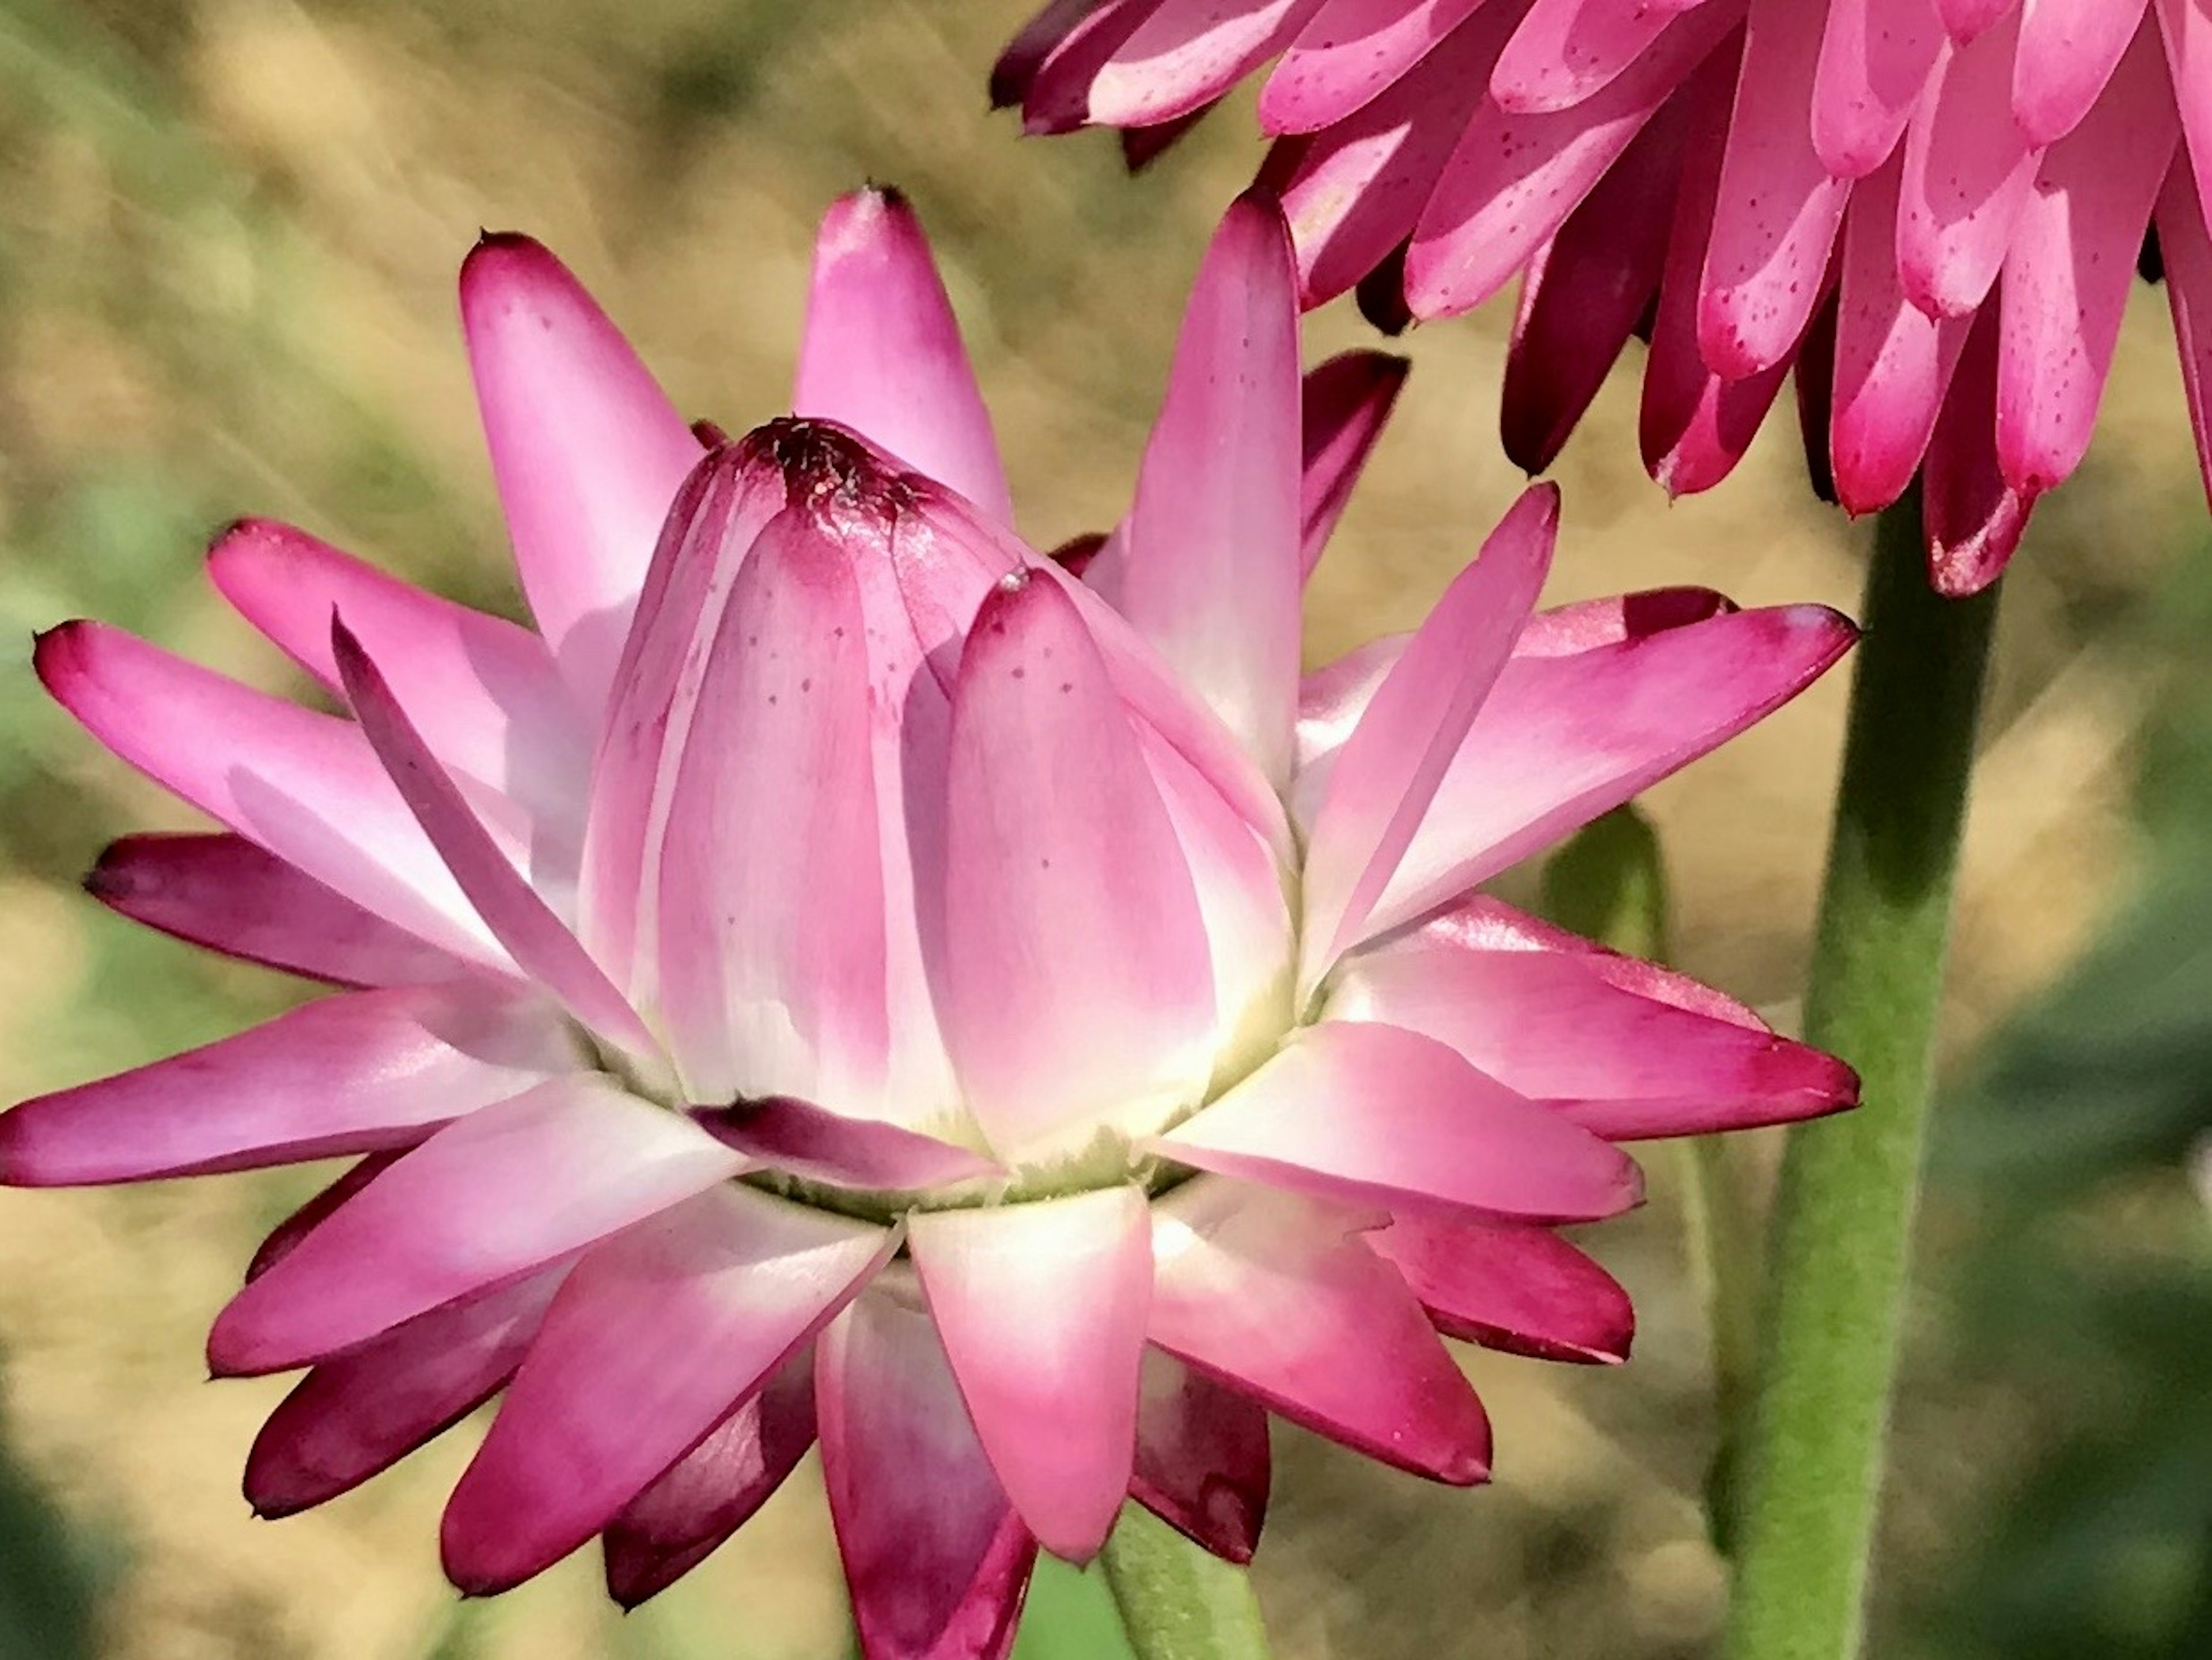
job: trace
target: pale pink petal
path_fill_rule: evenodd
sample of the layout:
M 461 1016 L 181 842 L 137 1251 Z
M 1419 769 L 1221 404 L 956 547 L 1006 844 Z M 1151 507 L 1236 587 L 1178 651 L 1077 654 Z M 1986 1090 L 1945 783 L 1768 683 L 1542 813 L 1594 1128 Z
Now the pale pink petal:
M 732 1184 L 720 1184 L 587 1253 L 561 1286 L 481 1448 L 452 1493 L 441 1529 L 447 1576 L 469 1595 L 495 1594 L 536 1575 L 598 1533 L 809 1341 L 890 1257 L 895 1231 Z
M 685 1118 L 630 1095 L 594 1073 L 559 1079 L 458 1120 L 396 1163 L 233 1299 L 217 1318 L 209 1339 L 210 1369 L 223 1376 L 285 1370 L 337 1354 L 425 1311 L 537 1269 L 739 1173 L 744 1161 Z
M 872 1190 L 908 1191 L 1007 1174 L 1002 1167 L 977 1152 L 880 1120 L 848 1116 L 794 1098 L 777 1095 L 725 1108 L 695 1110 L 694 1119 L 721 1141 L 760 1164 L 809 1180 Z
M 418 822 L 479 915 L 525 973 L 557 998 L 583 1025 L 640 1057 L 654 1056 L 659 1046 L 622 994 L 526 878 L 513 866 L 428 748 L 380 673 L 340 618 L 331 620 L 333 649 L 348 696 L 372 745 Z
M 1369 1250 L 1359 1233 L 1386 1219 L 1208 1177 L 1188 1183 L 1154 1206 L 1155 1291 L 1151 1317 L 1151 1340 L 1199 1371 L 1261 1399 L 1282 1416 L 1387 1463 L 1456 1486 L 1487 1479 L 1491 1436 L 1480 1403 L 1399 1274 Z
M 491 1396 L 512 1375 L 532 1341 L 562 1274 L 557 1270 L 538 1274 L 473 1300 L 428 1311 L 353 1353 L 317 1365 L 270 1414 L 248 1453 L 244 1483 L 246 1497 L 258 1516 L 272 1519 L 297 1513 L 353 1489 L 443 1432 Z
M 1976 314 L 1929 441 L 1923 472 L 1923 518 L 1929 550 L 1931 583 L 1940 593 L 1958 599 L 1978 592 L 1996 579 L 2017 547 L 2033 503 L 2008 484 L 1997 462 L 1995 415 L 1999 356 L 1999 307 L 1994 303 Z
M 1084 578 L 1138 629 L 1182 683 L 1207 702 L 1279 787 L 1288 781 L 1298 672 L 1302 520 L 1302 441 L 1296 281 L 1289 237 L 1273 198 L 1251 191 L 1232 205 L 1212 241 L 1191 291 L 1164 398 L 1143 458 L 1128 519 Z
M 947 800 L 943 1023 L 973 1111 L 1001 1153 L 1091 1135 L 1120 1118 L 1158 1122 L 1163 1109 L 1192 1098 L 1209 1072 L 1215 1009 L 1210 957 L 1193 879 L 1104 662 L 1073 605 L 1055 582 L 1034 576 L 994 589 L 965 643 L 955 694 Z
M 760 1389 L 627 1505 L 604 1532 L 605 1574 L 610 1596 L 626 1608 L 634 1608 L 690 1572 L 741 1527 L 779 1487 L 816 1440 L 813 1357 L 810 1347 L 788 1359 Z
M 998 445 L 947 295 L 919 222 L 902 195 L 872 187 L 839 198 L 820 224 L 793 401 L 794 414 L 836 420 L 1006 522 L 1012 521 L 1012 507 Z
M 1962 44 L 1971 40 L 2021 5 L 2022 0 L 1934 0 L 1936 11 L 1953 38 Z
M 1144 1354 L 1135 1462 L 1129 1496 L 1220 1559 L 1239 1564 L 1249 1563 L 1258 1542 L 1269 1496 L 1271 1466 L 1267 1412 L 1259 1402 L 1176 1360 L 1157 1347 Z
M 665 515 L 702 447 L 627 343 L 565 266 L 528 237 L 487 234 L 463 265 L 459 287 L 460 308 L 485 435 L 524 590 L 538 623 L 583 709 L 605 708 L 630 619 Z
M 1960 315 L 1981 305 L 2001 268 L 2014 219 L 2030 192 L 2042 153 L 2010 118 L 2009 81 L 2021 23 L 2015 11 L 1966 45 L 1944 47 L 1929 87 L 1906 130 L 1896 249 L 1902 281 L 1913 302 L 1932 315 Z
M 1827 0 L 1825 33 L 1820 44 L 1817 74 L 1811 94 L 1812 143 L 1827 168 L 1838 178 L 1856 179 L 1871 173 L 1893 154 L 1924 89 L 1946 36 L 1929 0 Z
M 1490 93 L 1503 109 L 1533 114 L 1579 106 L 1607 86 L 1641 55 L 1676 16 L 1706 0 L 1534 0 L 1491 76 Z
M 574 1042 L 550 1009 L 504 992 L 455 987 L 349 992 L 319 1000 L 230 1038 L 106 1079 L 26 1102 L 0 1117 L 0 1182 L 20 1186 L 85 1185 L 253 1168 L 415 1145 L 447 1121 L 514 1096 L 579 1064 Z
M 1302 404 L 1301 573 L 1310 576 L 1384 428 L 1411 367 L 1408 359 L 1380 351 L 1354 350 L 1334 356 L 1304 376 Z
M 1086 1562 L 1105 1541 L 1130 1484 L 1152 1272 L 1149 1211 L 1142 1189 L 1124 1185 L 1053 1200 L 992 1207 L 916 1212 L 908 1222 L 908 1248 L 976 1433 L 1008 1499 L 1042 1547 L 1071 1561 Z
M 1611 1364 L 1626 1359 L 1635 1324 L 1629 1295 L 1601 1266 L 1547 1229 L 1479 1219 L 1443 1219 L 1399 1213 L 1389 1227 L 1366 1237 L 1372 1248 L 1396 1268 L 1443 1334 L 1493 1348 L 1555 1361 Z
M 2024 6 L 2012 82 L 2012 110 L 2023 134 L 2032 143 L 2050 144 L 2075 129 L 2099 100 L 2142 18 L 2146 0 L 2032 0 Z
M 233 834 L 145 833 L 121 837 L 105 849 L 83 884 L 93 897 L 135 921 L 228 956 L 340 985 L 364 986 L 431 983 L 468 976 L 472 970 L 463 960 L 377 917 L 246 839 Z
M 1643 1182 L 1632 1159 L 1596 1136 L 1478 1071 L 1443 1042 L 1392 1025 L 1333 1018 L 1296 1033 L 1273 1057 L 1194 1118 L 1150 1144 L 1167 1158 L 1222 1174 L 1356 1202 L 1417 1204 L 1547 1220 L 1589 1220 L 1616 1214 L 1641 1201 Z
M 2212 500 L 2212 242 L 2186 150 L 2174 160 L 2156 210 L 2156 228 L 2181 370 L 2181 377 L 2209 498 Z
M 1571 655 L 1644 637 L 1737 611 L 1734 603 L 1712 589 L 1684 586 L 1648 590 L 1575 602 L 1534 613 L 1522 629 L 1512 649 L 1515 660 Z
M 1018 31 L 994 64 L 989 78 L 989 96 L 994 110 L 1023 104 L 1041 66 L 1078 26 L 1095 12 L 1115 6 L 1118 0 L 1048 0 L 1047 3 Z
M 100 623 L 64 623 L 38 638 L 33 663 L 54 698 L 118 756 L 204 812 L 361 907 L 474 964 L 513 973 L 512 964 L 453 879 L 361 733 L 352 723 L 265 696 Z
M 2085 120 L 2046 151 L 2036 182 L 2014 221 L 2004 266 L 1996 416 L 1998 463 L 2011 487 L 2030 500 L 2069 477 L 2087 447 L 2117 341 L 2137 250 L 2179 139 L 2179 126 L 2158 32 L 2145 27 L 2113 73 L 2106 93 Z
M 861 1646 L 869 1660 L 1001 1660 L 1010 1647 L 1036 1548 L 1000 1487 L 974 1431 L 932 1321 L 908 1283 L 899 1293 L 879 1289 L 861 1296 L 825 1331 L 817 1351 L 817 1406 L 824 1481 Z
M 1160 0 L 1091 84 L 1089 119 L 1101 125 L 1140 126 L 1164 122 L 1212 100 L 1293 40 L 1322 0 L 1243 0 L 1234 5 L 1218 0 Z
M 1305 870 L 1300 988 L 1310 988 L 1338 956 L 1369 933 L 1371 915 L 1421 824 L 1446 769 L 1506 661 L 1548 571 L 1557 528 L 1558 492 L 1541 485 L 1527 491 L 1490 536 L 1478 558 L 1449 587 L 1373 695 L 1334 764 L 1310 833 Z
M 1346 119 L 1398 81 L 1431 52 L 1486 0 L 1321 0 L 1261 88 L 1257 110 L 1261 131 L 1271 135 L 1310 134 Z
M 1071 131 L 1098 119 L 1092 114 L 1092 88 L 1100 76 L 1112 65 L 1116 52 L 1160 4 L 1162 0 L 1109 0 L 1055 30 L 1058 38 L 1037 44 L 1044 48 L 1029 70 L 1022 97 L 1024 131 L 1031 135 Z M 1205 101 L 1202 93 L 1191 106 L 1194 108 Z

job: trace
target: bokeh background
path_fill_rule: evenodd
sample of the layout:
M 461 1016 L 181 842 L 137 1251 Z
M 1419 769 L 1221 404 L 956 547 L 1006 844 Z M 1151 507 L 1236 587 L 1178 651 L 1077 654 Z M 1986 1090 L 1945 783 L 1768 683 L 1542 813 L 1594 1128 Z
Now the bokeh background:
M 301 688 L 216 600 L 198 567 L 207 533 L 240 512 L 276 514 L 472 602 L 518 609 L 456 335 L 452 278 L 479 227 L 528 228 L 563 252 L 689 409 L 735 429 L 779 412 L 787 392 L 813 220 L 833 195 L 869 179 L 903 185 L 930 226 L 1005 441 L 1027 532 L 1043 546 L 1117 516 L 1163 376 L 1181 297 L 1212 219 L 1256 159 L 1248 109 L 1231 109 L 1134 183 L 1107 137 L 1031 143 L 984 110 L 984 70 L 1030 0 L 100 0 L 0 2 L 0 1098 L 57 1088 L 232 1031 L 302 991 L 124 926 L 78 892 L 77 878 L 114 834 L 187 821 L 44 702 L 28 668 L 29 634 L 70 615 L 100 615 L 269 685 Z M 1908 1339 L 1872 1640 L 1879 1657 L 2176 1657 L 2212 1653 L 2212 1296 L 2205 1147 L 2212 1052 L 2212 557 L 2160 295 L 2140 291 L 2090 464 L 2037 518 L 2008 593 L 1968 841 L 1946 1028 L 1945 1100 Z M 496 1603 L 460 1604 L 436 1572 L 434 1516 L 476 1426 L 325 1510 L 274 1526 L 249 1518 L 235 1472 L 283 1380 L 204 1382 L 200 1337 L 258 1237 L 315 1178 L 274 1174 L 97 1194 L 0 1194 L 0 1656 L 277 1660 L 833 1660 L 849 1642 L 825 1515 L 811 1462 L 739 1540 L 661 1601 L 624 1620 L 603 1604 L 587 1555 Z M 1499 1433 L 1495 1486 L 1448 1493 L 1279 1430 L 1278 1501 L 1258 1575 L 1285 1658 L 1695 1657 L 1711 1646 L 1726 1581 L 1697 1502 L 1718 1444 L 1704 1330 L 1681 1248 L 1670 1156 L 1653 1148 L 1654 1203 L 1586 1241 L 1636 1292 L 1643 1323 L 1629 1367 L 1588 1372 L 1468 1353 Z M 1649 799 L 1670 863 L 1678 961 L 1790 1024 L 1801 985 L 1842 722 L 1843 675 Z M 1856 603 L 1866 532 L 1812 503 L 1786 420 L 1711 496 L 1668 505 L 1635 462 L 1633 372 L 1623 372 L 1559 465 L 1567 516 L 1553 598 L 1692 581 L 1758 602 Z M 1314 659 L 1417 619 L 1520 487 L 1493 436 L 1504 307 L 1407 339 L 1416 368 L 1396 421 L 1312 591 Z M 1109 1660 L 1096 1586 L 1063 1573 L 1042 1583 L 1024 1660 Z M 1311 320 L 1314 356 L 1367 338 L 1335 308 Z

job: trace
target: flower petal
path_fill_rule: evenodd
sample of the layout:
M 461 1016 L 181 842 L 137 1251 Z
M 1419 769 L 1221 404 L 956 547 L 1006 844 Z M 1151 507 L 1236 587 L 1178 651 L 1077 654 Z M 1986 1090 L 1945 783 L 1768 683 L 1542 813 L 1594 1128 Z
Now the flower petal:
M 2011 107 L 2021 131 L 2032 144 L 2049 144 L 2075 130 L 2103 95 L 2142 19 L 2146 0 L 2036 0 L 2024 7 L 2013 73 Z
M 1086 1562 L 1104 1542 L 1129 1487 L 1135 1446 L 1139 1370 L 1152 1281 L 1148 1205 L 1141 1189 L 1124 1185 L 1049 1201 L 985 1208 L 915 1212 L 908 1223 L 908 1245 L 927 1298 L 981 1444 L 1017 1512 L 1043 1548 L 1071 1561 Z
M 1302 390 L 1301 575 L 1310 576 L 1389 416 L 1412 365 L 1408 359 L 1380 351 L 1354 350 L 1334 356 L 1304 375 Z
M 1615 1364 L 1627 1359 L 1635 1317 L 1627 1292 L 1602 1268 L 1547 1229 L 1471 1218 L 1443 1219 L 1400 1213 L 1388 1228 L 1366 1236 L 1370 1247 L 1399 1270 L 1443 1334 L 1492 1348 L 1554 1361 Z
M 1091 84 L 1089 119 L 1101 125 L 1143 127 L 1171 119 L 1216 98 L 1294 39 L 1322 0 L 1246 0 L 1238 5 L 1222 5 L 1218 0 L 1159 0 Z
M 1116 6 L 1117 0 L 1048 0 L 1047 3 L 1018 31 L 994 64 L 989 80 L 989 94 L 994 110 L 1023 104 L 1041 66 L 1092 13 Z
M 1439 46 L 1485 0 L 1324 0 L 1310 15 L 1261 88 L 1257 112 L 1262 131 L 1273 136 L 1315 133 L 1350 116 L 1392 86 Z
M 1241 1565 L 1251 1561 L 1263 1524 L 1272 1480 L 1267 1411 L 1260 1403 L 1153 1348 L 1144 1355 L 1135 1460 L 1129 1495 L 1219 1559 Z
M 720 1141 L 759 1164 L 809 1180 L 874 1190 L 906 1191 L 1006 1175 L 1003 1167 L 971 1150 L 882 1121 L 848 1116 L 793 1098 L 779 1096 L 744 1102 L 732 1107 L 694 1110 L 692 1117 Z
M 254 1168 L 415 1145 L 447 1121 L 518 1094 L 577 1065 L 576 1050 L 559 1019 L 538 1004 L 491 988 L 452 988 L 361 991 L 320 999 L 235 1037 L 114 1076 L 24 1103 L 0 1117 L 0 1182 L 18 1186 L 87 1185 Z
M 2181 377 L 2209 498 L 2212 500 L 2212 241 L 2186 149 L 2173 161 L 2156 210 L 2156 232 L 2166 269 L 2166 283 L 2181 368 Z
M 1994 416 L 1999 358 L 1999 307 L 1990 305 L 1975 315 L 1930 439 L 1923 471 L 1923 518 L 1929 546 L 1931 583 L 1939 593 L 1955 599 L 1979 592 L 1999 576 L 2020 542 L 2033 502 L 2008 483 L 1998 464 Z
M 534 1576 L 589 1540 L 766 1383 L 887 1261 L 897 1238 L 894 1231 L 726 1183 L 698 1195 L 588 1252 L 561 1286 L 481 1448 L 451 1495 L 441 1533 L 447 1575 L 468 1595 L 495 1594 Z
M 1891 155 L 1923 94 L 1946 36 L 1928 0 L 1827 0 L 1825 27 L 1812 94 L 1811 143 L 1829 171 L 1840 179 L 1859 179 L 1872 172 Z
M 1943 47 L 1929 87 L 1907 128 L 1897 233 L 1897 258 L 1906 294 L 1929 315 L 1958 316 L 1981 305 L 2001 268 L 2014 219 L 2030 192 L 2042 153 L 2008 118 L 2010 76 L 2021 23 L 2014 9 L 1971 42 Z
M 1646 50 L 1673 18 L 1700 0 L 1534 0 L 1490 78 L 1490 92 L 1501 107 L 1515 112 L 1534 113 L 1570 108 L 1582 104 L 1613 82 Z
M 688 1121 L 629 1094 L 593 1073 L 558 1079 L 457 1120 L 391 1167 L 232 1300 L 217 1318 L 209 1338 L 210 1368 L 220 1375 L 249 1375 L 286 1369 L 336 1355 L 428 1310 L 514 1280 L 722 1182 L 743 1169 L 743 1160 Z
M 1022 94 L 1024 131 L 1030 135 L 1068 132 L 1100 119 L 1093 113 L 1093 90 L 1097 79 L 1112 65 L 1116 53 L 1158 5 L 1160 0 L 1107 0 L 1055 30 L 1057 37 L 1042 47 Z M 1194 109 L 1205 102 L 1202 95 L 1191 105 Z M 1046 19 L 1040 17 L 1036 22 L 1041 32 Z

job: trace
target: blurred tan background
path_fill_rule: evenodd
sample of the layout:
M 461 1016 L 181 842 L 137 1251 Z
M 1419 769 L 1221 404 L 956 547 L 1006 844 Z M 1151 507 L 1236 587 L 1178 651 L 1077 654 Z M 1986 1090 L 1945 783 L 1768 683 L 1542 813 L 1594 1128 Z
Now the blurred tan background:
M 0 1098 L 44 1091 L 210 1039 L 282 1006 L 299 988 L 131 930 L 78 893 L 75 880 L 112 835 L 187 821 L 44 702 L 27 666 L 30 631 L 89 613 L 273 686 L 295 684 L 200 578 L 206 532 L 240 512 L 280 514 L 451 593 L 516 608 L 454 321 L 452 280 L 480 225 L 533 231 L 575 266 L 689 410 L 736 429 L 780 411 L 787 392 L 813 218 L 833 195 L 869 179 L 903 185 L 932 231 L 1008 453 L 1024 529 L 1042 546 L 1117 516 L 1160 385 L 1182 292 L 1212 219 L 1255 163 L 1249 106 L 1229 109 L 1137 183 L 1106 139 L 1019 143 L 1012 117 L 985 118 L 983 75 L 1028 0 L 487 0 L 463 8 L 391 0 L 7 0 L 0 5 L 0 612 L 14 643 L 0 657 Z M 650 1657 L 830 1660 L 847 1642 L 827 1526 L 811 1464 L 741 1539 L 660 1602 L 625 1620 L 602 1605 L 588 1556 L 496 1604 L 461 1608 L 436 1573 L 435 1512 L 473 1430 L 324 1511 L 272 1526 L 249 1518 L 235 1477 L 256 1426 L 286 1382 L 204 1383 L 200 1340 L 258 1232 L 308 1183 L 281 1174 L 100 1194 L 0 1194 L 0 1332 L 18 1565 L 55 1545 L 76 1579 L 33 1568 L 33 1596 L 89 1587 L 95 1651 L 138 1660 Z M 1692 1657 L 1708 1646 L 1725 1580 L 1695 1504 L 1714 1443 L 1702 1333 L 1676 1238 L 1666 1157 L 1654 1152 L 1656 1203 L 1591 1242 L 1638 1295 L 1643 1322 L 1633 1365 L 1598 1374 L 1470 1354 L 1497 1420 L 1498 1481 L 1473 1494 L 1436 1491 L 1285 1433 L 1261 1581 L 1285 1657 Z M 2160 295 L 2139 291 L 2102 432 L 2081 477 L 2040 513 L 2010 586 L 1966 859 L 1946 1052 L 1954 1064 L 2067 965 L 2143 877 L 2132 780 L 2191 642 L 2159 632 L 2204 518 Z M 1789 1022 L 1800 988 L 1843 714 L 1841 674 L 1749 737 L 1652 796 L 1674 873 L 1680 963 Z M 1721 490 L 1669 507 L 1635 461 L 1633 372 L 1622 373 L 1561 462 L 1567 515 L 1553 597 L 1704 581 L 1747 602 L 1856 602 L 1864 532 L 1811 502 L 1786 417 Z M 1505 311 L 1499 307 L 1407 341 L 1417 366 L 1395 425 L 1313 587 L 1315 659 L 1417 619 L 1520 487 L 1493 437 Z M 1876 1651 L 1946 1651 L 1947 1598 L 2013 1493 L 2050 1402 L 2033 1367 L 1979 1367 L 1959 1286 L 1934 1282 L 1914 1315 Z M 2202 1216 L 2162 1164 L 2081 1212 L 2094 1247 L 2202 1262 Z M 1971 1195 L 1933 1207 L 1929 1264 L 1990 1247 Z M 1367 340 L 1358 319 L 1335 308 L 1311 320 L 1312 356 Z M 2090 1414 L 2135 1410 L 2125 1381 Z M 1024 1655 L 1087 1653 L 1039 1633 Z

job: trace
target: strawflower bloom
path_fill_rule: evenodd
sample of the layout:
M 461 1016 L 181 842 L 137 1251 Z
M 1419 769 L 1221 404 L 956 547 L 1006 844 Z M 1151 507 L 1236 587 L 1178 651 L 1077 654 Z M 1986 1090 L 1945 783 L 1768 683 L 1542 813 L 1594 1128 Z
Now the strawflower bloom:
M 22 1104 L 0 1121 L 0 1175 L 19 1185 L 114 1183 L 342 1157 L 359 1161 L 271 1235 L 208 1342 L 218 1375 L 309 1369 L 251 1450 L 246 1496 L 273 1517 L 348 1491 L 504 1389 L 498 1414 L 445 1511 L 444 1563 L 466 1591 L 509 1588 L 599 1537 L 612 1595 L 632 1604 L 683 1574 L 739 1526 L 814 1443 L 869 1656 L 1002 1656 L 1037 1548 L 1086 1560 L 1132 1497 L 1225 1559 L 1250 1556 L 1267 1495 L 1270 1410 L 1404 1469 L 1462 1484 L 1487 1474 L 1488 1426 L 1438 1332 L 1557 1359 L 1618 1360 L 1632 1330 L 1622 1289 L 1553 1229 L 1633 1206 L 1641 1184 L 1619 1141 L 1799 1119 L 1852 1101 L 1852 1074 L 1713 991 L 1545 926 L 1474 887 L 1782 704 L 1842 654 L 1853 630 L 1819 607 L 1736 611 L 1714 593 L 1674 589 L 1532 613 L 1553 544 L 1554 496 L 1532 489 L 1418 629 L 1300 677 L 1299 592 L 1398 384 L 1389 360 L 1341 358 L 1300 381 L 1291 243 L 1271 202 L 1240 201 L 1205 258 L 1128 515 L 1068 571 L 1016 538 L 993 435 L 926 245 L 898 198 L 869 192 L 837 204 L 823 226 L 791 417 L 733 442 L 702 443 L 569 274 L 532 241 L 489 237 L 464 265 L 460 303 L 492 458 L 535 632 L 414 590 L 287 526 L 248 521 L 216 541 L 211 574 L 243 614 L 350 707 L 350 720 L 273 699 L 94 623 L 67 623 L 38 644 L 46 685 L 95 736 L 226 829 L 125 838 L 100 861 L 93 893 L 141 922 L 336 988 L 271 1023 L 183 1056 Z
M 1709 489 L 1741 459 L 1792 365 L 1814 483 L 1856 514 L 1895 502 L 1924 465 L 1923 523 L 1936 587 L 1965 594 L 1999 575 L 2038 496 L 2072 474 L 2087 447 L 2138 253 L 2164 274 L 2200 458 L 2212 487 L 2212 9 L 2185 0 L 1054 0 L 1001 58 L 994 89 L 1042 132 L 1098 123 L 1129 129 L 1133 158 L 1148 155 L 1240 78 L 1273 58 L 1258 108 L 1275 145 L 1263 170 L 1289 210 L 1308 306 L 1364 283 L 1368 308 L 1388 323 L 1459 313 L 1524 277 L 1503 398 L 1506 448 L 1532 472 L 1547 468 L 1632 333 L 1650 339 L 1639 429 L 1646 466 L 1673 493 Z

